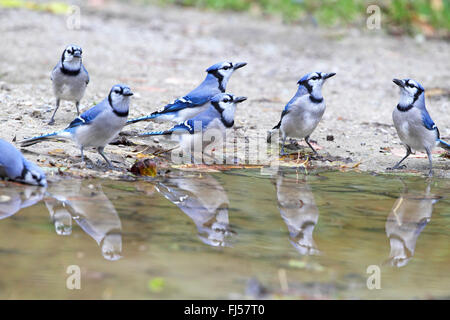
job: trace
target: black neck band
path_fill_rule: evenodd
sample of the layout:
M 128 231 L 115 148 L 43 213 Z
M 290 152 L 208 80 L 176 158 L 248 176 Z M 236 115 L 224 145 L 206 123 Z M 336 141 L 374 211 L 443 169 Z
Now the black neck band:
M 310 95 L 312 93 L 312 89 L 313 89 L 311 85 L 308 82 L 308 80 L 305 80 L 300 82 L 297 84 L 304 86 L 307 90 Z
M 111 94 L 108 95 L 108 100 L 109 104 L 112 109 L 114 113 L 115 114 L 120 117 L 127 117 L 129 113 L 129 110 L 121 112 L 117 110 L 113 107 L 111 96 Z
M 309 97 L 311 101 L 311 102 L 316 103 L 321 103 L 323 100 L 323 98 L 316 98 L 311 94 L 310 93 Z
M 222 116 L 222 114 L 224 110 L 225 109 L 221 108 L 218 102 L 211 102 L 211 103 L 218 113 L 219 112 Z
M 64 74 L 70 76 L 75 76 L 79 74 L 81 70 L 81 66 L 79 69 L 75 70 L 70 70 L 64 67 L 64 66 L 63 62 L 60 68 L 60 71 Z
M 211 74 L 215 77 L 216 77 L 219 83 L 219 90 L 223 93 L 225 92 L 225 88 L 223 87 L 223 83 L 222 83 L 224 78 L 223 75 L 220 74 L 218 70 L 208 72 Z
M 398 110 L 402 112 L 405 112 L 413 108 L 413 104 L 410 104 L 406 106 L 400 106 L 400 104 L 398 104 L 397 107 Z
M 222 123 L 223 123 L 226 128 L 229 128 L 233 126 L 234 124 L 234 120 L 233 120 L 230 122 L 226 120 L 223 116 L 223 113 L 224 109 L 220 107 L 219 103 L 217 102 L 211 102 L 211 103 L 216 110 L 216 111 L 220 113 L 221 117 L 220 119 Z
M 120 117 L 127 117 L 129 113 L 129 111 L 128 110 L 123 112 L 121 112 L 113 108 L 112 107 L 114 114 L 115 114 Z

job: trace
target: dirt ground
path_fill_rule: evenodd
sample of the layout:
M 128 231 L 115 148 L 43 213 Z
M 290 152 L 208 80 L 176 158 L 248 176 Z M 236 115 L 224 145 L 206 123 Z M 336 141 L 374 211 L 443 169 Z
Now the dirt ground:
M 284 106 L 295 93 L 297 80 L 310 71 L 337 72 L 336 76 L 325 84 L 323 93 L 327 106 L 323 119 L 311 137 L 321 148 L 319 153 L 351 159 L 351 163 L 359 165 L 358 169 L 384 172 L 405 154 L 392 123 L 392 112 L 398 101 L 399 91 L 392 82 L 393 78 L 412 78 L 420 82 L 427 90 L 427 106 L 444 139 L 450 140 L 450 78 L 448 74 L 450 67 L 450 42 L 386 36 L 382 30 L 328 30 L 309 27 L 285 25 L 274 19 L 261 19 L 233 13 L 222 14 L 181 8 L 138 7 L 125 4 L 111 3 L 101 9 L 81 8 L 81 30 L 67 30 L 65 16 L 25 10 L 0 10 L 0 101 L 2 112 L 0 116 L 0 137 L 10 142 L 63 128 L 77 116 L 72 103 L 64 102 L 56 116 L 56 124 L 51 127 L 47 125 L 54 103 L 50 78 L 50 73 L 67 44 L 79 44 L 83 49 L 83 60 L 91 79 L 81 105 L 85 108 L 103 99 L 113 84 L 126 83 L 135 91 L 129 117 L 147 114 L 189 91 L 202 81 L 207 67 L 219 61 L 245 61 L 249 64 L 235 73 L 228 84 L 227 92 L 247 96 L 249 100 L 238 107 L 236 118 L 237 135 L 252 138 L 275 125 Z M 79 162 L 79 151 L 73 143 L 46 142 L 28 148 L 25 155 L 45 167 L 57 164 L 63 165 Z M 119 168 L 129 168 L 135 160 L 132 154 L 136 147 L 110 145 L 105 151 Z M 434 156 L 435 176 L 450 178 L 450 160 L 441 158 L 437 152 Z M 424 173 L 429 163 L 422 154 L 407 160 L 408 170 Z M 125 128 L 139 131 L 168 127 L 151 123 L 141 123 Z M 166 147 L 161 140 L 129 138 L 135 142 Z M 87 151 L 87 156 L 95 163 L 100 163 L 100 156 Z M 95 169 L 93 175 L 104 173 L 106 169 Z M 335 141 L 327 141 L 327 137 L 332 135 Z

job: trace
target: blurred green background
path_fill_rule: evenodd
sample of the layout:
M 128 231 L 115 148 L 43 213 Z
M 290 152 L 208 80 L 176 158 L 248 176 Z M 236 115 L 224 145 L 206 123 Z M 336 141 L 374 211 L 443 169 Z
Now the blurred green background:
M 171 4 L 204 8 L 209 8 L 217 10 L 248 11 L 257 15 L 278 15 L 287 23 L 301 23 L 308 22 L 324 26 L 354 26 L 364 25 L 368 15 L 366 11 L 369 5 L 379 5 L 382 15 L 382 26 L 395 33 L 425 33 L 430 35 L 439 30 L 444 30 L 446 34 L 450 29 L 450 0 L 387 0 L 383 1 L 351 0 L 135 0 L 141 2 L 153 3 L 157 2 L 164 5 Z
M 311 24 L 326 27 L 364 27 L 368 16 L 367 9 L 369 5 L 376 5 L 380 8 L 381 16 L 381 28 L 388 33 L 398 35 L 407 34 L 411 35 L 418 34 L 423 34 L 429 37 L 450 38 L 450 0 L 319 0 L 131 0 L 134 4 L 143 5 L 176 6 L 191 7 L 208 10 L 246 12 L 254 16 L 281 18 L 284 23 L 293 24 Z M 50 11 L 56 13 L 66 10 L 68 4 L 75 2 L 89 5 L 93 3 L 98 7 L 115 0 L 48 1 L 36 0 L 0 0 L 0 7 L 16 8 L 21 7 L 36 10 Z M 131 2 L 126 0 L 118 0 L 124 2 Z

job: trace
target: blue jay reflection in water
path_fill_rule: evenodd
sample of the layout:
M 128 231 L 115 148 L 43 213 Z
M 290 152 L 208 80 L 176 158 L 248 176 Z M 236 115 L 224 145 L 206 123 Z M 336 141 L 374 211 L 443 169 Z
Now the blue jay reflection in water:
M 176 176 L 170 177 L 157 184 L 156 189 L 167 199 L 173 203 L 192 219 L 196 226 L 198 231 L 198 235 L 202 242 L 211 246 L 230 246 L 230 238 L 234 232 L 230 230 L 228 213 L 229 201 L 226 192 L 218 181 L 211 175 L 204 174 L 192 176 Z
M 52 194 L 52 198 L 45 202 L 55 225 L 56 232 L 61 235 L 69 235 L 72 230 L 70 215 L 73 220 L 91 237 L 101 246 L 102 254 L 105 259 L 113 261 L 121 258 L 122 247 L 121 222 L 117 212 L 113 205 L 104 193 L 100 184 L 87 181 L 82 181 L 77 180 L 68 182 L 63 182 L 48 191 Z
M 402 267 L 408 264 L 409 260 L 413 257 L 415 251 L 416 243 L 420 234 L 431 219 L 434 204 L 439 201 L 439 197 L 430 195 L 430 183 L 427 184 L 425 192 L 415 190 L 411 192 L 405 184 L 404 191 L 395 203 L 387 219 L 385 227 L 387 236 L 390 243 L 390 256 L 388 262 L 392 265 L 398 267 Z
M 290 236 L 290 242 L 301 255 L 316 255 L 320 253 L 313 238 L 313 232 L 319 217 L 319 212 L 314 199 L 314 196 L 306 181 L 298 181 L 292 178 L 285 177 L 281 171 L 277 177 L 276 186 L 278 204 L 281 216 L 286 224 L 288 228 Z
M 33 206 L 42 200 L 45 195 L 46 188 L 36 186 L 24 185 L 19 185 L 9 182 L 4 183 L 0 182 L 0 220 L 7 218 L 17 213 L 22 209 Z

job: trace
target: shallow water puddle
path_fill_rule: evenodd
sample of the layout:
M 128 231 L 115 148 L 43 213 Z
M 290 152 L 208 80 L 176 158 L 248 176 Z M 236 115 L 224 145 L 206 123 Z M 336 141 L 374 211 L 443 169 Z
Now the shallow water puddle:
M 124 298 L 151 299 L 182 298 L 333 298 L 437 298 L 450 296 L 450 276 L 448 272 L 450 261 L 450 181 L 435 179 L 431 181 L 416 177 L 374 176 L 366 174 L 329 172 L 306 176 L 288 170 L 272 175 L 260 175 L 260 170 L 237 170 L 224 173 L 205 174 L 175 172 L 153 181 L 123 182 L 104 180 L 68 180 L 53 184 L 45 191 L 35 187 L 0 182 L 0 299 L 39 298 L 59 299 Z M 66 289 L 67 269 L 71 265 L 79 266 L 81 273 L 81 290 Z M 373 272 L 367 273 L 368 266 L 380 271 L 380 289 L 369 290 L 366 284 Z

